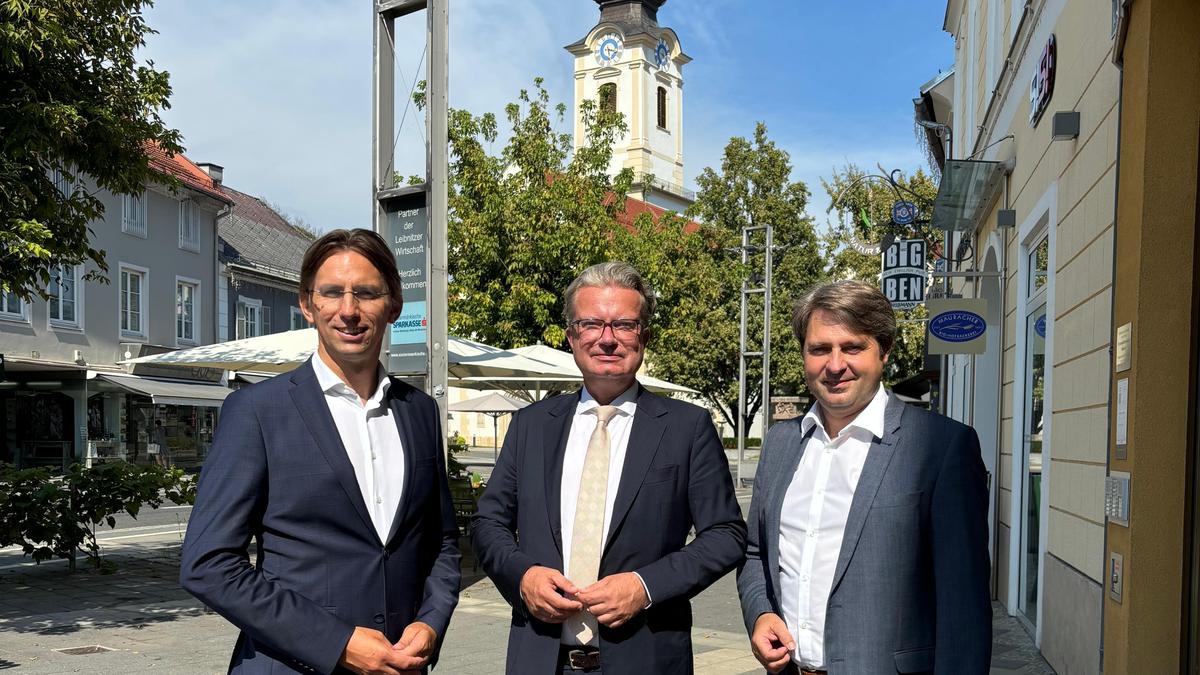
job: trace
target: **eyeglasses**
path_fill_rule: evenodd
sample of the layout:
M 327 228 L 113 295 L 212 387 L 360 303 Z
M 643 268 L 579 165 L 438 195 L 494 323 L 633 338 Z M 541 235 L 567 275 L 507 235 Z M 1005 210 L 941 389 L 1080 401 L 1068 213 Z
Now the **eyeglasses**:
M 342 297 L 349 293 L 358 304 L 369 304 L 377 302 L 389 296 L 386 292 L 372 288 L 359 288 L 351 290 L 345 290 L 335 287 L 325 287 L 318 289 L 308 289 L 308 291 L 321 299 L 323 304 L 334 303 L 341 303 Z
M 618 319 L 611 321 L 605 321 L 598 319 L 580 319 L 568 323 L 569 327 L 574 329 L 578 334 L 588 337 L 593 337 L 601 335 L 606 326 L 611 328 L 614 336 L 630 336 L 637 335 L 641 332 L 642 324 L 640 320 L 634 319 Z

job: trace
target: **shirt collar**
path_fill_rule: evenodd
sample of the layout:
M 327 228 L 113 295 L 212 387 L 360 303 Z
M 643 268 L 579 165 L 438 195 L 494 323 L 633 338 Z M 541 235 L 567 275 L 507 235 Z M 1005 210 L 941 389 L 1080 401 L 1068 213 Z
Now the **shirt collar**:
M 843 430 L 839 435 L 846 433 L 851 429 L 858 429 L 868 432 L 873 438 L 882 438 L 884 431 L 885 415 L 888 398 L 887 390 L 881 384 L 871 401 Z M 819 426 L 824 433 L 825 428 L 819 412 L 820 403 L 818 402 L 806 413 L 801 423 L 802 433 L 807 434 L 814 425 Z
M 633 416 L 636 412 L 636 401 L 638 390 L 638 384 L 636 380 L 628 389 L 614 399 L 610 404 L 618 408 L 619 414 Z M 576 415 L 589 413 L 600 405 L 585 386 L 581 388 L 580 399 L 576 409 Z
M 356 402 L 359 400 L 356 392 L 351 388 L 314 352 L 311 358 L 313 369 L 319 384 L 323 392 L 330 395 L 352 397 Z M 384 398 L 392 382 L 380 364 L 377 368 L 378 382 L 374 392 L 365 405 L 369 407 L 379 404 Z

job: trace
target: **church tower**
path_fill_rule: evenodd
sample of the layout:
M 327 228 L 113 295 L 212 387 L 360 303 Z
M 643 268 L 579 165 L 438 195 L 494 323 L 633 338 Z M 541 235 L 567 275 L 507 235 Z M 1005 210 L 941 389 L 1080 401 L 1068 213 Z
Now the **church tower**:
M 574 127 L 576 148 L 585 141 L 580 106 L 584 100 L 593 99 L 622 113 L 629 131 L 615 141 L 610 173 L 614 174 L 627 167 L 633 170 L 636 182 L 629 195 L 659 206 L 681 212 L 694 201 L 694 193 L 683 188 L 683 66 L 692 60 L 683 51 L 674 30 L 657 25 L 657 11 L 667 0 L 594 0 L 600 8 L 599 22 L 580 40 L 565 47 L 574 57 Z

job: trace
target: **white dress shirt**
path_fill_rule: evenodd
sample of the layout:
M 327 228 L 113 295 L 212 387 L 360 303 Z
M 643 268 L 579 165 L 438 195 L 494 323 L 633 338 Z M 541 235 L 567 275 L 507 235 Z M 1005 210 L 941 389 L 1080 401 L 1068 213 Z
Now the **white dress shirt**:
M 570 552 L 577 503 L 584 462 L 589 443 L 597 423 L 596 408 L 600 405 L 584 386 L 572 420 L 564 456 L 561 483 L 560 509 L 563 558 L 563 576 L 571 579 Z M 610 402 L 618 410 L 607 425 L 610 443 L 610 461 L 603 530 L 605 544 L 612 519 L 615 499 L 619 486 L 636 407 L 637 383 Z M 575 637 L 564 630 L 561 642 L 567 644 L 579 644 Z
M 833 439 L 828 438 L 819 411 L 819 402 L 801 420 L 802 433 L 812 432 L 805 444 L 804 453 L 784 497 L 781 513 L 779 555 L 782 616 L 797 645 L 793 660 L 807 669 L 825 669 L 824 636 L 827 606 L 846 525 L 855 490 L 873 440 L 882 437 L 887 395 L 882 385 L 867 407 Z
M 403 449 L 398 426 L 386 394 L 391 382 L 381 365 L 378 370 L 379 381 L 372 396 L 365 402 L 323 362 L 319 355 L 314 354 L 311 360 L 318 381 L 340 437 L 354 470 L 356 479 L 374 526 L 382 543 L 386 542 L 401 499 L 405 470 Z

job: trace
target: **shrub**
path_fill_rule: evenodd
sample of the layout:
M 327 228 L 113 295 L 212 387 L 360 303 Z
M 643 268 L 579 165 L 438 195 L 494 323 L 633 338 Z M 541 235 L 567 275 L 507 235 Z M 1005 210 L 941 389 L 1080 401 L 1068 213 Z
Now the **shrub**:
M 112 462 L 88 467 L 72 464 L 63 475 L 53 475 L 45 468 L 18 470 L 0 463 L 0 547 L 17 545 L 36 562 L 57 558 L 69 559 L 73 570 L 76 552 L 82 549 L 96 568 L 105 568 L 96 534 L 97 528 L 103 525 L 114 527 L 117 513 L 124 512 L 135 518 L 145 503 L 155 509 L 167 500 L 179 504 L 193 504 L 195 497 L 195 480 L 180 469 Z

